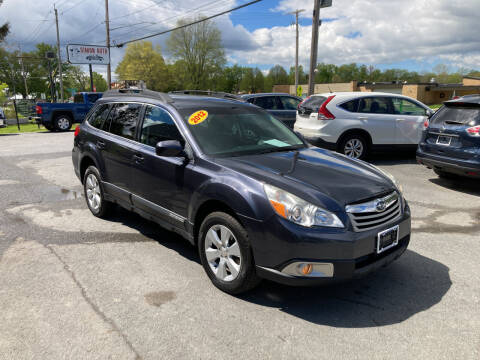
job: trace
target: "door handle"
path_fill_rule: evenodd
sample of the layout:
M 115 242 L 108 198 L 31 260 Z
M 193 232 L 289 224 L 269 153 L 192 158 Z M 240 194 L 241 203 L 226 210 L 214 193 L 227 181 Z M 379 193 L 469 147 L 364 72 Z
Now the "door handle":
M 401 118 L 397 118 L 396 121 L 404 121 L 407 119 Z
M 138 164 L 143 162 L 144 161 L 144 157 L 141 155 L 137 154 L 136 153 L 133 157 L 136 163 Z
M 100 149 L 104 149 L 106 145 L 104 141 L 102 141 L 98 140 L 96 143 L 98 148 Z

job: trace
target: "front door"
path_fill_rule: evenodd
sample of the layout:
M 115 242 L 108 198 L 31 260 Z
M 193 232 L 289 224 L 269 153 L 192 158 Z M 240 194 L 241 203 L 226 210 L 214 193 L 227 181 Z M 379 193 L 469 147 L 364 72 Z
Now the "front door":
M 191 192 L 186 183 L 188 178 L 192 176 L 192 166 L 182 157 L 162 157 L 156 155 L 155 146 L 159 141 L 172 140 L 177 140 L 184 144 L 186 143 L 170 114 L 163 108 L 147 104 L 138 139 L 140 144 L 135 154 L 134 169 L 132 173 L 133 177 L 132 199 L 135 206 L 178 227 L 182 227 L 187 214 Z
M 426 109 L 413 102 L 403 98 L 392 98 L 394 108 L 396 128 L 396 143 L 398 144 L 411 145 L 419 143 L 422 135 L 423 125 L 427 116 Z

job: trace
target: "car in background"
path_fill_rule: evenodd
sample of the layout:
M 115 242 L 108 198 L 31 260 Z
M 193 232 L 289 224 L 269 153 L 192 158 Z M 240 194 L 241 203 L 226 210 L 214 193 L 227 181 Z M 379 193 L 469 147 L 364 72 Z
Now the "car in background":
M 454 100 L 446 101 L 443 105 L 428 121 L 417 151 L 417 161 L 431 169 L 440 177 L 448 178 L 458 175 L 475 178 L 480 178 L 480 95 L 469 95 Z
M 434 111 L 424 104 L 414 99 L 402 95 L 373 92 L 335 92 L 313 95 L 307 98 L 299 105 L 294 130 L 302 135 L 306 140 L 314 145 L 332 149 L 353 158 L 365 159 L 371 150 L 411 149 L 415 150 L 420 141 L 425 121 Z
M 284 93 L 260 93 L 256 94 L 246 94 L 241 97 L 248 102 L 260 107 L 264 109 L 276 118 L 292 129 L 296 119 L 297 108 L 302 100 L 301 98 Z
M 54 131 L 68 131 L 74 122 L 81 122 L 97 100 L 102 97 L 102 93 L 92 92 L 81 92 L 74 95 L 74 99 L 73 103 L 36 103 L 36 115 L 35 119 L 37 123 L 43 125 L 47 130 Z

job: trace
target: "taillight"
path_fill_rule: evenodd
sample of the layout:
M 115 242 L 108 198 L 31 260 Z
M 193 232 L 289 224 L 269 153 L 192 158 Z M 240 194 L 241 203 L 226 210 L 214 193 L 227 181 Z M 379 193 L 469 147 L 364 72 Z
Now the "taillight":
M 77 126 L 75 129 L 74 133 L 74 137 L 78 136 L 80 132 L 80 126 Z
M 423 124 L 425 130 L 426 129 L 429 127 L 429 120 L 427 119 L 426 118 Z
M 318 119 L 321 120 L 331 120 L 335 119 L 335 117 L 326 107 L 329 102 L 335 97 L 335 95 L 331 95 L 324 101 L 318 110 Z
M 39 115 L 43 114 L 42 113 L 42 107 L 38 105 L 36 105 L 36 113 Z
M 471 136 L 480 136 L 480 125 L 472 127 L 466 129 L 467 133 Z

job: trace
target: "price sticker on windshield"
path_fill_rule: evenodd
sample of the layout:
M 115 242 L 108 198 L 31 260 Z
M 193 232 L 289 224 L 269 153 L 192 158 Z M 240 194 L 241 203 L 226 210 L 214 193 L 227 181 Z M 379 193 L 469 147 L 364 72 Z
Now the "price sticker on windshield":
M 191 115 L 188 120 L 188 123 L 191 125 L 197 125 L 206 120 L 208 116 L 208 112 L 205 110 L 199 110 Z

